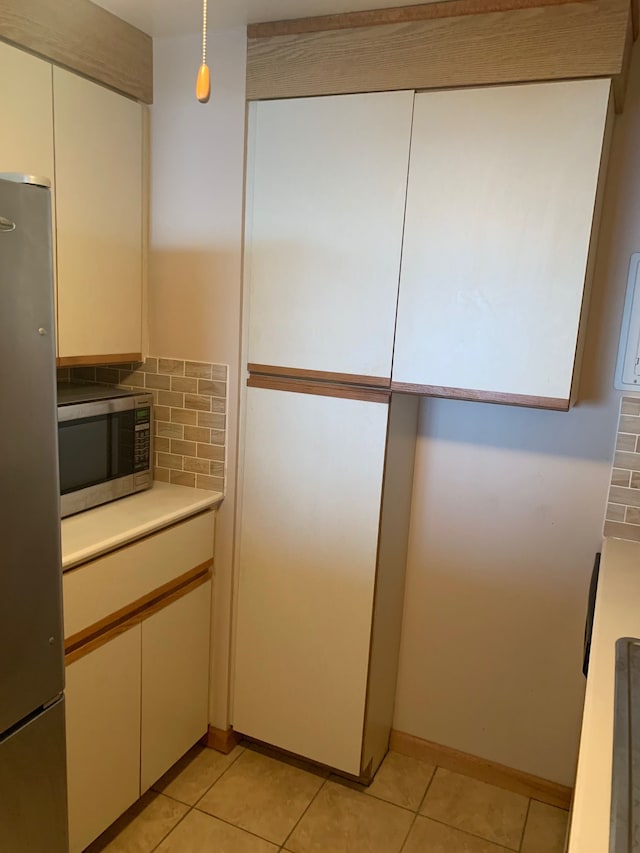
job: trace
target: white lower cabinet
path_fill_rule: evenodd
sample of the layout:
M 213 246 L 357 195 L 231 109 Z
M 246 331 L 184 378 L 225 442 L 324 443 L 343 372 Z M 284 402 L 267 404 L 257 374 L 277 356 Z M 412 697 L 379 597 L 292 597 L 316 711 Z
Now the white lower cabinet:
M 82 850 L 117 818 L 194 744 L 206 733 L 208 723 L 209 648 L 211 584 L 209 580 L 69 665 L 66 670 L 67 744 L 70 853 Z
M 67 760 L 70 851 L 81 851 L 119 815 L 127 809 L 140 795 L 140 715 L 141 627 L 139 623 L 73 663 L 66 668 L 66 704 Z
M 398 397 L 393 404 L 250 387 L 247 392 L 241 529 L 240 534 L 233 724 L 236 731 L 357 776 L 376 769 L 386 750 L 393 706 L 404 578 L 404 562 L 415 436 L 416 400 Z
M 208 730 L 208 688 L 210 624 L 211 580 L 151 616 L 142 623 L 142 682 L 140 787 L 142 794 L 182 755 Z
M 212 581 L 208 570 L 213 558 L 214 512 L 207 511 L 68 571 L 63 576 L 66 640 L 69 645 L 66 670 L 67 746 L 70 852 L 80 853 L 207 732 Z

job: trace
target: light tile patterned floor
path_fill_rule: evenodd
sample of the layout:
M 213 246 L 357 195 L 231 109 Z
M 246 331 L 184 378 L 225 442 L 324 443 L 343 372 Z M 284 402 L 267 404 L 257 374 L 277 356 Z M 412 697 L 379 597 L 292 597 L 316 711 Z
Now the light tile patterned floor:
M 92 853 L 152 853 L 325 853 L 552 853 L 563 853 L 567 812 L 397 753 L 389 753 L 368 790 L 297 762 L 287 763 L 251 747 L 237 747 L 228 757 L 197 745 L 168 772 L 148 793 L 87 849 Z

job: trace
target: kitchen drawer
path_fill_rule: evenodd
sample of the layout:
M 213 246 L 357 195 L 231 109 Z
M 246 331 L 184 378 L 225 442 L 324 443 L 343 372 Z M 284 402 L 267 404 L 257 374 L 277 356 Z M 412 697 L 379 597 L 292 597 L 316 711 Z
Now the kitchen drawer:
M 130 612 L 132 604 L 206 563 L 211 564 L 213 556 L 214 528 L 214 511 L 207 511 L 66 572 L 63 576 L 64 632 L 67 639 L 126 608 Z

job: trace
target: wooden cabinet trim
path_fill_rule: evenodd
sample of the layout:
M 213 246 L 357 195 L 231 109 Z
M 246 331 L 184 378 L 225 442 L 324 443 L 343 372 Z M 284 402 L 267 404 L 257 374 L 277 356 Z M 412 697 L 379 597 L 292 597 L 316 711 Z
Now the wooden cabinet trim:
M 279 391 L 284 391 L 379 403 L 388 403 L 390 398 L 390 390 L 379 389 L 320 381 L 311 379 L 283 378 L 258 374 L 251 374 L 247 380 L 247 387 L 253 387 Z
M 291 379 L 298 379 L 310 381 L 321 381 L 333 383 L 369 387 L 386 390 L 390 388 L 391 380 L 387 377 L 381 377 L 305 369 L 250 363 L 246 366 L 250 374 L 258 374 Z
M 224 754 L 229 754 L 240 742 L 241 736 L 231 728 L 226 729 L 222 729 L 209 725 L 208 730 L 201 740 L 202 745 L 215 750 Z
M 88 0 L 66 0 L 62 3 L 51 0 L 0 0 L 0 38 L 137 100 L 150 104 L 153 100 L 153 48 L 150 36 Z
M 187 594 L 197 587 L 211 579 L 213 560 L 208 560 L 169 582 L 159 587 L 128 605 L 100 620 L 65 640 L 65 665 L 69 665 L 119 634 L 180 598 Z
M 125 363 L 142 362 L 143 358 L 139 351 L 134 353 L 125 353 L 94 355 L 57 357 L 55 366 L 60 367 L 90 366 Z
M 456 0 L 427 7 L 422 18 L 402 17 L 402 10 L 384 10 L 368 17 L 332 16 L 330 30 L 312 22 L 279 22 L 271 36 L 268 24 L 250 27 L 247 58 L 247 100 L 254 100 L 404 89 L 433 89 L 593 77 L 616 77 L 623 74 L 627 30 L 632 10 L 629 0 L 593 0 L 551 3 L 523 0 L 496 0 L 481 10 L 482 0 Z M 632 6 L 637 21 L 636 0 Z
M 570 407 L 570 399 L 515 394 L 468 389 L 415 384 L 402 382 L 392 382 L 391 387 L 392 392 L 411 394 L 468 401 L 495 403 L 506 405 L 546 409 L 560 411 L 568 411 Z
M 390 8 L 368 10 L 252 24 L 247 26 L 247 39 L 257 39 L 288 35 L 391 24 L 400 24 L 412 22 L 516 10 L 561 5 L 566 3 L 589 2 L 589 0 L 447 0 L 440 2 Z

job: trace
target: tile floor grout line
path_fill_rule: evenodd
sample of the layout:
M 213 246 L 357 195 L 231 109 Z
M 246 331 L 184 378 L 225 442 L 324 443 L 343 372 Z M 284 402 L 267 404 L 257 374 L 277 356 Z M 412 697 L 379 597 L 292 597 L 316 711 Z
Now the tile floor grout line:
M 176 797 L 166 793 L 163 791 L 159 791 L 153 788 L 149 789 L 149 790 L 158 795 L 160 795 L 168 798 L 175 802 L 188 807 L 190 810 L 194 806 L 181 800 Z
M 402 809 L 411 813 L 412 814 L 418 814 L 417 810 L 409 806 L 403 805 L 375 794 L 371 794 L 367 791 L 360 792 L 356 791 L 356 793 L 361 793 L 368 797 L 395 807 Z
M 416 809 L 412 808 L 409 806 L 400 805 L 399 803 L 371 793 L 367 790 L 360 790 L 356 787 L 352 787 L 348 784 L 344 784 L 340 779 L 332 779 L 330 775 L 326 781 L 331 781 L 335 784 L 339 785 L 355 792 L 366 796 L 377 801 L 408 811 L 413 814 L 417 813 Z
M 558 806 L 547 801 L 540 799 L 536 797 L 530 797 L 529 800 L 534 801 L 550 808 L 555 808 L 568 814 L 569 814 L 571 808 L 565 808 L 561 806 Z
M 209 787 L 205 791 L 196 801 L 191 807 L 195 809 L 198 805 L 207 795 L 212 789 L 226 774 L 237 762 L 241 758 L 244 753 L 244 748 L 228 765 Z M 203 748 L 207 749 L 210 747 L 205 747 Z
M 217 778 L 208 786 L 203 794 L 193 804 L 187 803 L 173 795 L 166 793 L 166 789 L 162 790 L 155 787 L 155 785 L 163 778 L 164 774 L 151 786 L 150 790 L 168 797 L 176 801 L 193 808 L 209 791 L 235 763 L 242 754 L 244 750 L 242 750 L 227 766 Z M 187 769 L 188 765 L 177 774 L 176 778 L 179 776 Z M 211 749 L 210 747 L 203 746 L 203 750 Z M 214 752 L 217 754 L 217 750 L 211 750 Z M 197 746 L 198 744 L 193 745 Z
M 416 815 L 421 815 L 421 810 L 426 800 L 427 796 L 435 778 L 438 769 L 438 765 L 435 765 L 431 777 L 428 782 L 424 793 L 416 810 Z
M 315 800 L 318 796 L 320 792 L 325 786 L 329 779 L 328 775 L 323 781 L 314 795 L 282 843 L 283 849 L 290 839 L 295 830 L 308 811 Z
M 189 804 L 175 798 L 170 795 L 156 789 L 152 786 L 150 790 L 157 794 L 168 798 L 183 805 L 187 806 L 187 810 L 176 823 L 161 839 L 151 850 L 150 853 L 154 853 L 169 835 L 177 828 L 179 824 L 183 822 L 189 813 L 195 809 L 197 804 L 219 780 L 226 772 L 238 759 L 242 752 L 230 762 L 228 766 L 218 778 L 208 787 L 203 795 L 197 800 L 195 804 Z M 205 813 L 198 809 L 199 812 Z M 206 749 L 209 747 L 203 747 Z
M 151 848 L 150 853 L 154 853 L 167 838 L 171 834 L 193 809 L 193 807 L 188 807 L 187 810 L 178 820 L 165 835 L 164 834 L 157 844 Z
M 524 821 L 521 835 L 520 842 L 518 846 L 518 851 L 522 851 L 521 850 L 523 844 L 530 812 L 531 808 L 531 798 L 529 798 L 527 807 L 527 811 L 525 817 L 525 821 Z
M 508 851 L 511 853 L 519 853 L 519 847 L 511 847 L 504 843 L 482 836 L 463 828 L 447 823 L 441 819 L 435 818 L 429 815 L 418 815 L 448 828 L 482 841 L 486 844 L 488 843 Z
M 233 828 L 235 828 L 258 839 L 266 842 L 274 846 L 278 847 L 278 842 L 260 835 L 255 832 L 237 824 L 232 823 L 230 820 L 223 818 L 216 814 L 213 814 L 195 806 L 191 809 L 197 811 L 201 814 L 219 821 Z
M 412 830 L 416 823 L 418 817 L 418 813 L 416 812 L 413 817 L 406 836 L 398 852 L 399 853 L 403 853 Z

